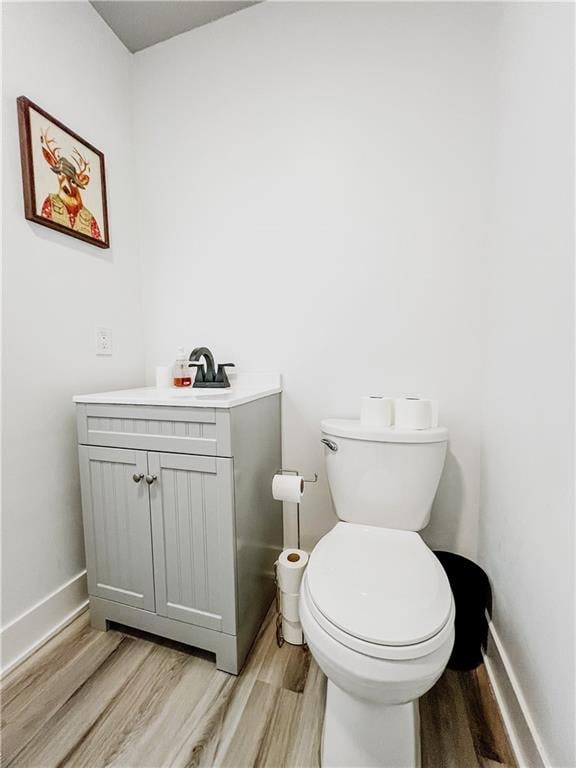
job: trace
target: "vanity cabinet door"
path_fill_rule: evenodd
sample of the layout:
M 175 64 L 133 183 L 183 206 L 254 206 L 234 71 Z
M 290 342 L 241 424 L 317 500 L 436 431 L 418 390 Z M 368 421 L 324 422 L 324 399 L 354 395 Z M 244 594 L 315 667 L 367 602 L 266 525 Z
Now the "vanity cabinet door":
M 151 537 L 150 509 L 148 487 L 145 478 L 148 472 L 146 451 L 80 446 L 79 450 L 85 539 L 89 594 L 153 612 L 155 605 Z
M 234 505 L 233 494 L 233 459 L 150 452 L 148 456 L 149 472 L 154 480 L 150 486 L 156 599 L 156 612 L 160 615 L 210 629 L 234 634 L 236 630 Z

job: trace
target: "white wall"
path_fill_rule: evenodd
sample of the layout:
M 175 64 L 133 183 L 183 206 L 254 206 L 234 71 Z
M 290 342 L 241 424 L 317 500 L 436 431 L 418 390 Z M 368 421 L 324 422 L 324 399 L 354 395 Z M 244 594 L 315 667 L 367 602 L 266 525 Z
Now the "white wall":
M 3 309 L 3 370 L 4 374 L 2 559 L 3 577 L 2 611 L 3 667 L 61 618 L 83 598 L 77 576 L 84 568 L 74 416 L 71 398 L 74 393 L 137 385 L 144 379 L 139 265 L 135 220 L 131 101 L 133 58 L 88 3 L 3 3 L 3 224 L 4 286 Z M 112 247 L 107 252 L 24 220 L 15 98 L 26 95 L 104 151 L 106 158 Z M 94 335 L 97 324 L 113 328 L 114 355 L 110 358 L 95 357 Z
M 546 765 L 563 768 L 576 765 L 574 745 L 574 417 L 573 408 L 574 386 L 574 224 L 574 10 L 571 4 L 511 4 L 501 7 L 494 64 L 497 91 L 492 215 L 484 316 L 487 332 L 483 386 L 484 393 L 479 561 L 487 570 L 495 590 L 494 628 L 508 658 L 507 673 L 513 676 L 527 718 L 532 720 Z
M 147 368 L 173 359 L 177 345 L 209 344 L 220 360 L 234 360 L 244 369 L 277 370 L 284 375 L 284 464 L 308 473 L 324 471 L 318 428 L 321 417 L 356 415 L 359 395 L 378 392 L 432 396 L 441 400 L 442 420 L 451 430 L 451 451 L 427 537 L 431 543 L 475 555 L 478 499 L 479 308 L 481 301 L 477 285 L 482 262 L 487 158 L 487 67 L 493 14 L 481 4 L 265 3 L 136 54 L 136 143 L 138 152 Z M 308 548 L 335 522 L 325 482 L 309 490 L 303 510 L 304 543 Z
M 495 589 L 494 628 L 544 757 L 556 768 L 573 765 L 573 578 L 572 399 L 573 373 L 571 233 L 565 227 L 572 214 L 571 151 L 573 24 L 568 4 L 516 4 L 266 3 L 143 51 L 133 60 L 87 3 L 5 5 L 4 52 L 4 303 L 5 491 L 3 516 L 4 622 L 10 623 L 83 570 L 74 432 L 71 393 L 137 384 L 145 367 L 172 360 L 176 346 L 205 343 L 246 369 L 279 370 L 284 374 L 284 463 L 309 473 L 322 470 L 318 423 L 324 415 L 353 415 L 362 392 L 415 393 L 439 397 L 452 446 L 427 540 L 475 557 L 481 485 L 480 556 Z M 14 98 L 26 94 L 106 151 L 113 249 L 106 253 L 25 222 L 23 215 Z M 311 490 L 303 509 L 304 546 L 309 547 L 334 521 L 325 484 Z M 115 357 L 95 358 L 92 338 L 97 323 L 114 328 Z M 137 231 L 140 236 L 145 314 L 140 313 Z M 133 62 L 135 66 L 135 122 L 130 118 Z M 53 44 L 65 28 L 67 46 Z M 140 195 L 137 223 L 133 195 Z

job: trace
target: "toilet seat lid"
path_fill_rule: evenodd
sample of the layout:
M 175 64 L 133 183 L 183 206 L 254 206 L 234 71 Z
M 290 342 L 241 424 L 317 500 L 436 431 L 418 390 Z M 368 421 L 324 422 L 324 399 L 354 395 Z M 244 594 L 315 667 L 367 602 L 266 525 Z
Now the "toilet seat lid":
M 395 646 L 406 646 L 423 642 L 437 634 L 448 621 L 452 604 L 452 594 L 447 577 L 439 561 L 417 533 L 339 522 L 318 544 L 312 553 L 307 570 L 308 589 L 315 604 L 328 621 L 349 635 L 375 644 Z

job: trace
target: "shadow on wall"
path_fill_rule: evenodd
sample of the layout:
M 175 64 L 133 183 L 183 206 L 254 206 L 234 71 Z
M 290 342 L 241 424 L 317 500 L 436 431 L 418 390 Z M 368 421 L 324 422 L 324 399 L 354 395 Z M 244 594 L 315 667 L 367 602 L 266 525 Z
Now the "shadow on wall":
M 318 473 L 318 483 L 306 485 L 305 496 L 301 505 L 301 546 L 308 551 L 312 550 L 320 538 L 332 528 L 338 520 L 333 510 L 325 471 L 324 450 L 320 442 L 321 434 L 320 424 L 325 406 L 320 395 L 318 401 L 307 408 L 302 406 L 302 401 L 284 393 L 282 399 L 283 410 L 282 417 L 282 453 L 284 469 L 298 470 L 307 478 L 313 477 L 314 473 Z M 296 516 L 295 505 L 285 504 L 285 536 L 289 546 L 295 546 L 296 538 Z
M 463 525 L 464 488 L 462 468 L 455 455 L 449 450 L 446 457 L 446 462 L 435 500 L 432 507 L 430 523 L 422 532 L 423 538 L 431 548 L 438 548 L 458 552 L 459 548 L 460 532 Z
M 60 232 L 53 231 L 33 222 L 24 221 L 34 236 L 52 243 L 60 247 L 64 247 L 72 251 L 75 255 L 81 252 L 90 257 L 97 257 L 100 261 L 105 261 L 111 264 L 114 263 L 114 255 L 112 245 L 107 249 L 102 249 Z

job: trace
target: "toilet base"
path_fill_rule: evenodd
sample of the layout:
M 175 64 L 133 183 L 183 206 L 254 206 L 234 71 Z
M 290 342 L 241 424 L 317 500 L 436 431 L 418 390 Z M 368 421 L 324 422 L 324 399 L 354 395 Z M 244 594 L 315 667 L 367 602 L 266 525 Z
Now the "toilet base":
M 420 768 L 420 730 L 418 701 L 397 705 L 382 705 L 359 699 L 342 690 L 328 679 L 325 717 L 323 730 L 321 762 L 322 768 L 407 768 Z

